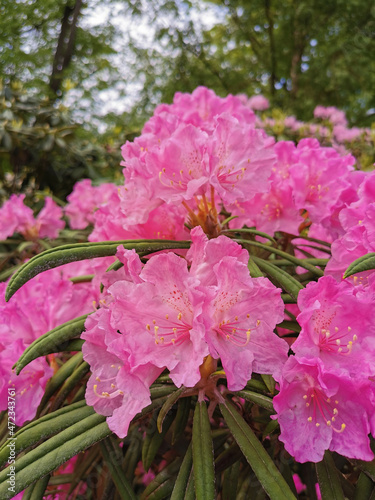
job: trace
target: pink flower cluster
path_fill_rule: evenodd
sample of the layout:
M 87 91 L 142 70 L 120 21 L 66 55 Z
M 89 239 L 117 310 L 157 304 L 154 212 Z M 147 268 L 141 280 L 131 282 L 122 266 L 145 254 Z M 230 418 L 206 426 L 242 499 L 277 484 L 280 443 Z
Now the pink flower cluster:
M 64 228 L 65 222 L 61 219 L 63 215 L 63 211 L 50 197 L 46 197 L 45 201 L 45 205 L 36 218 L 35 218 L 32 210 L 24 204 L 25 195 L 12 195 L 3 205 L 0 210 L 0 239 L 5 239 L 11 236 L 15 233 L 21 233 L 27 239 L 33 240 L 39 238 L 57 238 L 59 231 Z
M 239 390 L 244 387 L 254 371 L 279 377 L 283 365 L 287 360 L 288 345 L 272 331 L 282 319 L 284 309 L 279 290 L 267 278 L 250 278 L 247 268 L 248 252 L 223 235 L 209 241 L 199 226 L 191 231 L 192 245 L 185 259 L 171 253 L 152 256 L 144 267 L 135 252 L 118 248 L 117 256 L 124 265 L 121 270 L 108 276 L 107 288 L 99 310 L 88 318 L 83 336 L 86 341 L 83 347 L 84 359 L 91 365 L 92 375 L 87 385 L 86 400 L 99 413 L 106 415 L 109 427 L 120 437 L 125 437 L 131 419 L 151 402 L 149 387 L 166 367 L 174 383 L 178 386 L 194 387 L 201 379 L 200 367 L 208 355 L 215 359 L 221 359 L 230 390 Z
M 107 287 L 101 309 L 87 321 L 85 356 L 93 371 L 87 391 L 87 400 L 99 412 L 105 414 L 112 429 L 121 436 L 125 435 L 131 418 L 150 402 L 149 386 L 166 367 L 175 384 L 193 387 L 200 379 L 199 367 L 208 354 L 221 361 L 226 372 L 230 391 L 243 387 L 253 370 L 274 375 L 280 382 L 280 393 L 274 400 L 283 440 L 288 451 L 300 462 L 321 460 L 327 448 L 348 456 L 367 460 L 372 458 L 367 436 L 374 426 L 371 416 L 374 401 L 373 372 L 372 324 L 363 325 L 374 302 L 373 288 L 337 282 L 327 275 L 300 293 L 297 318 L 302 328 L 299 338 L 292 345 L 295 355 L 286 360 L 286 344 L 273 334 L 268 347 L 254 351 L 253 339 L 262 331 L 249 311 L 252 324 L 239 327 L 218 313 L 217 298 L 222 293 L 247 290 L 245 283 L 258 283 L 247 275 L 244 256 L 231 254 L 233 248 L 222 236 L 206 242 L 195 228 L 191 233 L 193 244 L 185 260 L 170 254 L 152 257 L 144 267 L 133 253 L 119 251 L 118 257 L 124 264 L 124 269 L 103 279 Z M 297 236 L 302 232 L 332 243 L 332 257 L 326 271 L 339 280 L 348 264 L 356 257 L 373 251 L 373 229 L 374 175 L 354 170 L 355 158 L 337 148 L 322 147 L 316 139 L 304 139 L 297 143 L 282 141 L 275 143 L 258 128 L 265 125 L 249 109 L 265 109 L 266 103 L 257 96 L 254 105 L 241 97 L 220 98 L 206 88 L 199 88 L 192 94 L 176 94 L 173 104 L 159 106 L 136 140 L 123 146 L 125 184 L 94 213 L 94 230 L 89 239 L 152 238 L 185 239 L 190 236 L 185 226 L 200 226 L 212 237 L 217 237 L 224 214 L 235 216 L 229 227 L 240 228 L 246 225 L 271 234 L 282 232 Z M 328 137 L 331 130 L 348 129 L 344 114 L 335 109 L 317 108 L 315 116 L 330 123 L 332 128 L 317 123 L 310 133 Z M 321 258 L 327 255 L 294 239 L 299 248 Z M 306 130 L 306 125 L 291 119 L 286 126 Z M 274 326 L 283 317 L 280 309 L 271 322 Z M 264 287 L 252 299 L 255 307 Z M 278 363 L 274 361 L 276 345 L 280 355 Z M 263 302 L 269 310 L 274 310 L 268 299 Z M 358 311 L 362 322 L 353 320 Z M 244 338 L 248 327 L 251 341 Z M 266 348 L 272 357 L 265 358 Z M 360 373 L 358 366 L 368 367 Z
M 68 202 L 64 210 L 66 216 L 68 217 L 70 226 L 73 229 L 84 229 L 89 225 L 94 223 L 94 212 L 99 206 L 106 203 L 114 193 L 117 193 L 118 187 L 112 183 L 103 183 L 97 186 L 92 186 L 91 180 L 85 179 L 76 183 L 71 194 L 67 198 Z
M 186 239 L 188 235 L 184 221 L 192 227 L 201 225 L 209 235 L 218 235 L 219 212 L 237 202 L 243 202 L 258 193 L 267 191 L 269 177 L 276 161 L 272 139 L 255 127 L 255 115 L 239 98 L 232 96 L 223 99 L 202 86 L 191 94 L 176 94 L 173 104 L 157 106 L 153 116 L 145 125 L 141 135 L 132 143 L 127 142 L 122 148 L 125 183 L 118 193 L 113 195 L 107 205 L 99 208 L 95 214 L 94 230 L 90 237 L 91 241 L 137 237 L 152 238 Z
M 281 430 L 280 440 L 284 442 L 287 450 L 300 462 L 312 461 L 317 462 L 322 460 L 325 450 L 329 449 L 348 457 L 371 461 L 374 457 L 369 444 L 368 433 L 375 433 L 374 423 L 375 357 L 375 321 L 372 313 L 375 299 L 375 289 L 373 285 L 366 287 L 361 285 L 356 287 L 345 281 L 338 283 L 331 277 L 327 276 L 309 284 L 299 294 L 298 305 L 301 312 L 297 319 L 302 328 L 297 340 L 292 345 L 295 356 L 290 357 L 284 367 L 280 387 L 280 392 L 274 399 L 274 405 Z
M 343 229 L 339 237 L 332 244 L 332 258 L 326 267 L 326 272 L 340 281 L 346 269 L 354 260 L 367 254 L 375 252 L 375 172 L 371 173 L 363 174 L 364 178 L 358 189 L 358 199 L 349 204 L 339 212 L 338 219 Z M 351 278 L 356 283 L 363 281 L 365 282 L 370 275 L 374 275 L 374 271 L 367 271 Z
M 307 217 L 312 225 L 312 232 L 324 230 L 333 239 L 342 229 L 337 221 L 337 213 L 345 206 L 348 201 L 357 200 L 356 189 L 358 174 L 353 168 L 355 160 L 351 155 L 341 156 L 333 148 L 321 147 L 317 139 L 302 139 L 296 147 L 293 142 L 279 141 L 275 146 L 277 161 L 269 179 L 269 189 L 264 193 L 259 193 L 244 202 L 238 201 L 229 208 L 229 212 L 239 217 L 231 222 L 231 227 L 253 226 L 272 235 L 277 231 L 298 235 L 300 225 Z
M 87 386 L 86 401 L 107 418 L 108 425 L 119 437 L 124 437 L 134 416 L 150 403 L 150 386 L 166 368 L 176 386 L 202 390 L 202 367 L 210 357 L 224 368 L 229 392 L 243 389 L 253 372 L 272 375 L 279 384 L 280 392 L 273 400 L 285 448 L 300 462 L 321 460 L 327 448 L 350 458 L 372 460 L 368 434 L 375 434 L 375 323 L 372 313 L 375 301 L 374 271 L 353 279 L 341 280 L 346 267 L 356 258 L 375 251 L 375 174 L 355 170 L 355 157 L 336 147 L 323 146 L 314 138 L 304 138 L 298 142 L 276 141 L 265 133 L 265 121 L 256 117 L 253 110 L 265 109 L 267 103 L 258 95 L 247 101 L 242 96 L 221 98 L 202 86 L 190 94 L 177 93 L 172 105 L 159 105 L 137 139 L 122 146 L 124 184 L 93 187 L 88 179 L 77 184 L 64 211 L 74 229 L 93 225 L 90 241 L 133 239 L 193 240 L 188 254 L 160 253 L 142 263 L 137 254 L 118 246 L 117 257 L 124 267 L 104 274 L 102 264 L 92 285 L 74 285 L 55 271 L 41 276 L 22 289 L 11 303 L 1 305 L 0 350 L 2 377 L 11 381 L 28 400 L 27 411 L 19 416 L 20 422 L 32 418 L 51 369 L 46 360 L 36 360 L 16 379 L 10 368 L 22 350 L 43 332 L 91 309 L 92 299 L 98 299 L 93 287 L 100 281 L 104 286 L 96 311 L 87 318 L 83 353 L 93 372 Z M 233 216 L 229 228 L 252 227 L 278 237 L 281 232 L 298 254 L 326 257 L 325 253 L 298 237 L 307 235 L 332 244 L 332 257 L 322 278 L 301 290 L 295 310 L 301 333 L 291 347 L 295 354 L 288 357 L 289 344 L 275 333 L 275 327 L 284 319 L 284 305 L 278 289 L 266 278 L 251 278 L 248 271 L 248 252 L 221 233 L 224 221 Z M 43 235 L 43 221 L 57 212 L 49 200 L 37 219 L 22 206 L 23 197 L 11 198 L 0 212 L 4 238 L 14 233 Z M 316 108 L 315 116 L 330 123 L 314 124 L 322 137 L 347 133 L 346 117 L 336 109 Z M 303 130 L 293 116 L 283 125 Z M 0 385 L 0 406 L 6 388 Z M 7 226 L 2 220 L 15 221 Z
M 6 283 L 0 283 L 0 315 L 1 319 L 0 332 L 0 411 L 6 410 L 8 402 L 8 387 L 15 388 L 17 399 L 16 425 L 20 425 L 34 417 L 44 392 L 47 381 L 53 374 L 53 370 L 46 358 L 38 358 L 33 361 L 17 376 L 12 368 L 26 348 L 35 340 L 43 334 L 61 324 L 93 310 L 92 303 L 98 299 L 97 287 L 89 283 L 73 284 L 68 278 L 76 274 L 78 264 L 67 265 L 62 268 L 51 270 L 41 274 L 23 286 L 7 304 L 4 299 Z

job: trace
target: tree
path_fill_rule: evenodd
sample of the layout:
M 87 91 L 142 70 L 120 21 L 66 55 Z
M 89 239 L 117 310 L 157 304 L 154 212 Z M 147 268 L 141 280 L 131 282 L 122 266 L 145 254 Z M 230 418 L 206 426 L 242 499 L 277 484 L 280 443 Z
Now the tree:
M 170 101 L 176 90 L 191 91 L 198 85 L 207 85 L 220 94 L 261 93 L 272 99 L 272 103 L 304 119 L 309 119 L 316 104 L 332 105 L 345 109 L 353 122 L 362 125 L 370 124 L 371 116 L 366 115 L 367 110 L 375 107 L 375 97 L 372 90 L 375 85 L 375 41 L 373 36 L 375 24 L 375 11 L 371 4 L 363 0 L 325 2 L 321 0 L 307 1 L 287 0 L 281 3 L 270 0 L 211 0 L 204 3 L 212 7 L 219 20 L 209 29 L 200 29 L 189 19 L 163 27 L 158 22 L 166 8 L 153 1 L 156 38 L 167 48 L 165 56 L 156 48 L 147 51 L 137 48 L 139 59 L 143 64 L 143 72 L 147 75 L 158 75 L 152 80 L 147 78 L 143 96 L 144 102 L 156 95 L 163 101 Z M 188 2 L 177 2 L 180 7 Z M 198 8 L 198 2 L 189 3 Z

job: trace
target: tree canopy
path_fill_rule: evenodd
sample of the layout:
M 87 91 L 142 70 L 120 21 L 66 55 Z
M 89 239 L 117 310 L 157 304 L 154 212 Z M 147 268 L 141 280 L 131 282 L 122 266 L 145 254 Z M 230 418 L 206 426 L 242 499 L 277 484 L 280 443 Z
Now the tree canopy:
M 107 100 L 122 101 L 127 95 L 131 119 L 140 122 L 159 101 L 170 101 L 176 91 L 191 91 L 198 85 L 206 85 L 220 94 L 261 93 L 270 98 L 273 105 L 279 106 L 303 119 L 309 119 L 316 104 L 332 105 L 345 109 L 353 124 L 366 125 L 372 120 L 367 111 L 375 106 L 374 88 L 375 84 L 375 8 L 365 0 L 306 1 L 288 0 L 281 3 L 270 0 L 207 0 L 203 2 L 183 0 L 114 1 L 48 0 L 41 2 L 22 0 L 15 2 L 3 0 L 0 7 L 0 30 L 2 41 L 0 52 L 0 71 L 6 83 L 19 79 L 26 88 L 74 107 L 75 111 L 85 110 L 84 117 L 103 114 L 97 97 L 103 90 Z M 112 123 L 119 122 L 118 113 L 112 111 L 107 119 Z M 144 30 L 138 32 L 133 27 L 142 25 Z

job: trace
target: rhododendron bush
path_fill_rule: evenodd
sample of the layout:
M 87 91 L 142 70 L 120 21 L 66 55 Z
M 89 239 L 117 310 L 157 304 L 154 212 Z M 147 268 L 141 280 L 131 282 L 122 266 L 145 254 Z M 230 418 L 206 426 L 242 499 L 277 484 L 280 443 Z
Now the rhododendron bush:
M 77 183 L 63 208 L 48 196 L 38 216 L 25 203 L 25 195 L 13 195 L 0 210 L 0 231 L 7 266 L 2 275 L 0 311 L 0 400 L 2 443 L 0 450 L 0 498 L 227 499 L 231 498 L 312 499 L 369 498 L 375 487 L 375 314 L 375 176 L 358 145 L 373 151 L 373 131 L 348 128 L 344 113 L 334 108 L 316 107 L 314 123 L 303 124 L 290 116 L 279 122 L 265 112 L 269 103 L 261 96 L 218 96 L 202 86 L 190 94 L 176 94 L 173 104 L 158 106 L 138 138 L 123 145 L 123 183 L 94 185 L 87 179 Z

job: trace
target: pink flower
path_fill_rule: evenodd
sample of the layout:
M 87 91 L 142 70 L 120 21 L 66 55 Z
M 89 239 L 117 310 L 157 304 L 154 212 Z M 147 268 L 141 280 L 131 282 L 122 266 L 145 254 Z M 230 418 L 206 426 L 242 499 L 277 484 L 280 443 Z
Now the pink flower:
M 84 179 L 81 181 L 77 182 L 73 188 L 73 192 L 67 197 L 68 203 L 65 208 L 65 213 L 69 219 L 69 222 L 72 229 L 83 229 L 94 222 L 94 213 L 97 208 L 108 201 L 112 194 L 117 192 L 118 188 L 115 184 L 109 183 L 104 183 L 98 186 L 92 186 L 90 179 Z
M 26 347 L 22 339 L 8 339 L 6 346 L 0 353 L 0 408 L 2 411 L 8 409 L 8 389 L 15 389 L 15 422 L 17 426 L 21 426 L 26 421 L 31 420 L 34 416 L 44 393 L 45 386 L 49 378 L 53 375 L 53 371 L 44 358 L 39 358 L 32 361 L 17 377 L 12 368 L 22 354 Z
M 237 202 L 229 208 L 232 214 L 238 217 L 231 222 L 231 227 L 241 227 L 245 224 L 249 226 L 254 226 L 259 230 L 272 235 L 277 231 L 283 231 L 293 234 L 298 234 L 298 229 L 303 219 L 295 205 L 289 170 L 290 166 L 294 161 L 295 150 L 296 150 L 294 143 L 285 141 L 280 141 L 275 146 L 275 151 L 277 155 L 277 163 L 272 169 L 272 173 L 269 179 L 269 185 L 268 190 L 264 193 L 258 193 L 248 201 L 240 203 Z
M 302 480 L 301 480 L 299 475 L 295 473 L 292 477 L 296 488 L 297 493 L 299 494 L 306 489 L 306 485 L 302 483 Z
M 44 358 L 37 359 L 24 368 L 18 376 L 12 371 L 12 367 L 26 348 L 41 335 L 61 324 L 81 315 L 92 311 L 92 304 L 98 297 L 97 287 L 90 283 L 74 284 L 62 275 L 71 275 L 72 270 L 79 267 L 75 264 L 66 266 L 62 269 L 53 269 L 39 275 L 24 285 L 7 304 L 4 299 L 6 283 L 2 283 L 0 287 L 1 294 L 0 301 L 0 356 L 1 360 L 0 395 L 0 411 L 7 409 L 7 397 L 8 385 L 14 386 L 16 390 L 17 404 L 17 425 L 22 425 L 24 421 L 34 418 L 48 379 L 54 373 Z
M 330 219 L 336 208 L 342 194 L 350 185 L 348 177 L 353 168 L 354 160 L 353 156 L 342 157 L 338 155 L 334 149 L 321 147 L 316 139 L 304 139 L 299 142 L 294 163 L 290 170 L 291 179 L 296 208 L 307 210 L 311 221 L 316 223 L 320 223 L 326 219 Z
M 161 105 L 156 108 L 155 115 L 167 111 L 179 117 L 183 122 L 192 124 L 204 130 L 208 131 L 212 130 L 214 117 L 223 113 L 229 113 L 238 120 L 243 123 L 252 124 L 255 122 L 255 115 L 249 108 L 244 105 L 239 97 L 229 95 L 224 98 L 219 97 L 211 90 L 204 87 L 198 87 L 190 94 L 177 92 L 174 97 L 173 105 Z
M 228 114 L 222 114 L 216 118 L 216 126 L 210 142 L 209 152 L 212 176 L 210 182 L 226 205 L 237 201 L 241 202 L 249 199 L 257 193 L 268 191 L 268 179 L 275 164 L 276 158 L 273 149 L 274 141 L 263 132 L 240 122 Z
M 152 239 L 185 240 L 190 238 L 189 233 L 184 224 L 186 216 L 186 209 L 181 206 L 168 205 L 160 200 L 156 203 L 151 201 L 147 204 L 146 199 L 136 199 L 132 209 L 129 202 L 134 198 L 132 196 L 127 200 L 116 194 L 111 198 L 111 202 L 106 205 L 101 207 L 96 211 L 95 216 L 94 230 L 89 237 L 89 241 L 97 241 L 131 239 Z
M 136 413 L 149 403 L 149 386 L 165 368 L 169 369 L 171 378 L 177 386 L 194 387 L 201 378 L 200 367 L 208 354 L 221 359 L 228 378 L 228 386 L 232 389 L 243 388 L 253 370 L 278 376 L 287 357 L 288 345 L 273 333 L 274 326 L 282 319 L 283 309 L 280 293 L 266 278 L 250 279 L 247 268 L 248 254 L 238 244 L 223 236 L 209 241 L 199 226 L 191 231 L 193 243 L 186 257 L 192 262 L 189 272 L 186 260 L 172 253 L 155 255 L 143 266 L 135 253 L 119 247 L 117 256 L 125 265 L 116 273 L 109 273 L 104 282 L 108 288 L 101 302 L 102 308 L 88 318 L 86 325 L 84 356 L 94 372 L 87 389 L 86 399 L 98 412 L 111 417 L 108 422 L 112 430 L 123 437 L 126 433 L 129 423 Z M 95 381 L 104 383 L 99 386 Z
M 257 111 L 262 111 L 268 109 L 270 106 L 269 100 L 262 95 L 255 95 L 250 98 L 249 98 L 247 102 L 247 106 L 251 109 Z
M 373 316 L 374 297 L 375 297 L 373 286 L 366 289 L 356 288 L 351 284 L 346 282 L 337 283 L 331 276 L 321 277 L 318 282 L 310 282 L 306 288 L 299 293 L 298 304 L 301 311 L 297 318 L 302 329 L 292 348 L 298 357 L 311 358 L 320 358 L 327 369 L 340 369 L 352 377 L 361 378 L 366 378 L 375 374 L 374 358 L 375 354 L 375 322 Z
M 361 459 L 370 462 L 374 456 L 370 448 L 368 436 L 370 429 L 366 409 L 366 385 L 353 382 L 347 375 L 341 372 L 328 372 L 320 359 L 297 359 L 293 356 L 289 358 L 284 368 L 280 386 L 280 392 L 273 400 L 274 407 L 277 413 L 276 417 L 280 425 L 281 430 L 280 439 L 285 445 L 286 450 L 300 463 L 310 461 L 315 463 L 322 460 L 325 450 L 329 449 L 349 458 Z
M 336 108 L 332 106 L 330 107 L 317 106 L 314 111 L 314 118 L 320 118 L 325 119 L 329 121 L 335 125 L 347 125 L 346 115 L 343 111 Z
M 134 416 L 146 406 L 151 403 L 149 386 L 163 370 L 147 363 L 135 368 L 129 364 L 129 352 L 123 342 L 122 338 L 112 327 L 110 323 L 110 311 L 105 309 L 99 309 L 95 315 L 89 316 L 86 322 L 86 332 L 81 336 L 86 340 L 82 349 L 84 358 L 90 365 L 92 374 L 87 385 L 86 394 L 86 400 L 98 413 L 108 416 L 107 422 L 111 430 L 121 437 L 125 437 L 130 423 Z
M 168 203 L 192 199 L 196 195 L 206 193 L 209 176 L 209 172 L 207 148 L 207 134 L 198 128 L 191 125 L 181 124 L 171 136 L 163 142 L 159 150 L 153 151 L 148 155 L 146 163 L 151 167 L 154 174 L 152 182 L 156 196 L 162 199 Z
M 338 280 L 342 279 L 342 275 L 346 269 L 353 261 L 362 256 L 375 251 L 375 174 L 371 173 L 366 176 L 358 190 L 358 200 L 354 201 L 346 208 L 342 209 L 339 215 L 339 219 L 345 232 L 340 238 L 333 242 L 332 247 L 332 257 L 326 268 L 326 273 L 332 275 Z M 373 272 L 370 271 L 351 278 L 356 284 L 361 277 L 365 278 Z
M 4 203 L 0 210 L 0 238 L 5 239 L 17 232 L 24 233 L 28 227 L 32 227 L 34 223 L 33 211 L 23 203 L 25 195 L 11 195 L 10 199 Z
M 26 239 L 49 238 L 56 238 L 59 232 L 66 224 L 61 220 L 63 213 L 61 208 L 50 198 L 46 197 L 44 207 L 35 219 L 33 211 L 23 203 L 25 195 L 21 195 L 12 195 L 9 200 L 4 203 L 0 210 L 0 238 L 5 239 L 17 232 L 21 233 Z
M 251 377 L 252 372 L 272 374 L 275 378 L 279 377 L 283 365 L 287 358 L 288 344 L 273 333 L 276 324 L 282 321 L 284 305 L 280 297 L 280 290 L 275 288 L 267 278 L 250 278 L 247 272 L 246 266 L 232 257 L 224 257 L 213 269 L 216 279 L 216 284 L 206 291 L 206 298 L 203 310 L 203 317 L 206 331 L 205 338 L 213 358 L 220 358 L 227 377 L 229 390 L 239 390 L 243 388 Z

